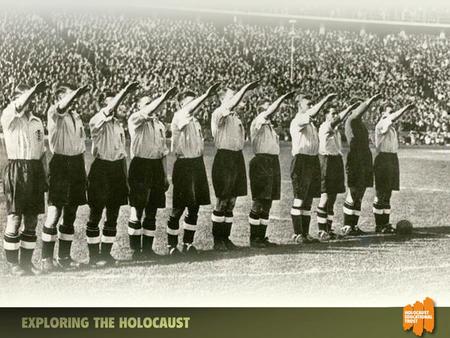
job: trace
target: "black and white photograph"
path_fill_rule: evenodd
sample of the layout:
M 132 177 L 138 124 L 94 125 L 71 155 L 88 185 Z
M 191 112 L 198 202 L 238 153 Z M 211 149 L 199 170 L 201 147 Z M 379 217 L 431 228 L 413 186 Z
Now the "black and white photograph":
M 447 1 L 267 0 L 207 0 L 17 1 L 0 1 L 0 191 L 0 307 L 190 307 L 357 307 L 401 307 L 430 297 L 436 307 L 450 307 L 450 5 Z

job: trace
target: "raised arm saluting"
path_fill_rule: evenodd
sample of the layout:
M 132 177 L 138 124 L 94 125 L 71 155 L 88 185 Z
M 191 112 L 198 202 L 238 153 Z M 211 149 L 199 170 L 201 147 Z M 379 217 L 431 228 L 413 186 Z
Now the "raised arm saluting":
M 178 96 L 179 106 L 179 110 L 175 113 L 171 124 L 172 136 L 172 150 L 176 158 L 174 165 L 172 177 L 173 187 L 173 208 L 167 224 L 168 243 L 169 255 L 176 255 L 180 253 L 177 248 L 179 231 L 179 221 L 187 207 L 188 212 L 184 219 L 183 226 L 184 230 L 183 245 L 183 251 L 189 254 L 194 254 L 197 252 L 193 244 L 194 237 L 197 226 L 198 213 L 201 205 L 206 205 L 210 204 L 210 198 L 209 187 L 203 158 L 204 144 L 203 136 L 200 123 L 195 116 L 198 109 L 202 104 L 207 99 L 214 95 L 220 84 L 214 84 L 202 95 L 196 98 L 194 93 L 190 91 L 183 92 Z
M 393 233 L 395 230 L 390 223 L 391 206 L 390 202 L 392 191 L 398 191 L 400 188 L 400 183 L 399 162 L 397 153 L 398 151 L 398 137 L 394 124 L 404 113 L 413 109 L 414 105 L 407 105 L 397 111 L 392 113 L 392 106 L 388 105 L 381 109 L 381 118 L 375 128 L 375 135 L 376 155 L 374 163 L 374 170 L 376 194 L 373 206 L 373 210 L 376 226 L 375 231 L 381 233 Z

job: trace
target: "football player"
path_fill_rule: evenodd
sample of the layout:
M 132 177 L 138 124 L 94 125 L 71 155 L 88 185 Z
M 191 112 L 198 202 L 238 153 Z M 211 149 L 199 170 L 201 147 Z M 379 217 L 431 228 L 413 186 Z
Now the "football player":
M 87 203 L 86 194 L 86 188 L 87 182 L 84 158 L 85 146 L 85 133 L 83 123 L 80 116 L 73 108 L 77 98 L 88 91 L 87 85 L 73 90 L 67 86 L 61 86 L 56 93 L 56 101 L 49 109 L 47 113 L 47 119 L 49 139 L 49 146 L 52 156 L 49 165 L 49 187 L 47 217 L 42 232 L 42 270 L 49 273 L 56 266 L 62 269 L 76 268 L 79 264 L 70 257 L 71 246 L 74 235 L 74 224 L 78 207 Z M 52 259 L 56 238 L 58 238 L 58 251 L 56 260 Z M 57 226 L 62 214 L 62 224 Z
M 131 161 L 129 169 L 128 181 L 130 189 L 129 199 L 130 213 L 128 228 L 130 247 L 133 251 L 133 258 L 139 260 L 151 258 L 153 252 L 152 247 L 155 234 L 157 208 L 165 208 L 165 193 L 169 186 L 167 175 L 167 156 L 169 152 L 166 142 L 166 128 L 159 118 L 158 112 L 167 100 L 176 95 L 176 89 L 172 88 L 153 101 L 147 96 L 141 97 L 138 102 L 138 111 L 132 114 L 127 121 L 131 139 L 130 152 Z M 145 218 L 142 217 L 145 209 Z
M 252 147 L 255 156 L 250 160 L 249 169 L 250 182 L 252 197 L 252 206 L 249 214 L 250 232 L 250 245 L 256 247 L 262 247 L 276 245 L 269 241 L 266 232 L 269 222 L 269 217 L 272 201 L 280 199 L 281 184 L 281 180 L 279 156 L 280 150 L 279 141 L 279 137 L 271 123 L 271 119 L 279 108 L 283 101 L 293 96 L 295 92 L 290 92 L 280 97 L 271 104 L 267 103 L 260 107 L 260 112 L 251 123 L 250 132 Z
M 354 109 L 345 122 L 345 133 L 347 141 L 349 144 L 349 150 L 346 161 L 347 185 L 348 189 L 343 208 L 344 216 L 344 224 L 341 230 L 344 235 L 354 236 L 358 236 L 366 234 L 358 226 L 362 200 L 367 187 L 373 187 L 373 171 L 372 154 L 369 145 L 369 134 L 367 128 L 362 120 L 363 115 L 376 100 L 380 98 L 379 93 L 363 102 L 356 108 Z
M 209 187 L 203 158 L 204 146 L 203 136 L 201 126 L 196 117 L 199 108 L 206 100 L 214 95 L 220 84 L 215 84 L 208 89 L 204 94 L 198 97 L 191 91 L 186 91 L 177 96 L 180 106 L 179 110 L 175 113 L 171 124 L 172 136 L 172 142 L 171 147 L 176 159 L 174 164 L 172 177 L 173 191 L 173 208 L 167 224 L 168 243 L 169 255 L 177 255 L 181 252 L 177 249 L 179 230 L 179 220 L 187 207 L 188 212 L 184 219 L 183 226 L 184 231 L 183 238 L 183 247 L 182 252 L 188 254 L 196 254 L 197 250 L 193 244 L 194 237 L 197 226 L 198 213 L 201 205 L 206 205 L 210 204 L 210 198 Z
M 337 96 L 333 93 L 328 95 L 315 105 L 311 107 L 311 100 L 310 96 L 301 94 L 297 97 L 298 105 L 298 111 L 291 123 L 290 128 L 290 132 L 292 140 L 292 155 L 294 156 L 291 166 L 291 175 L 294 197 L 291 213 L 293 223 L 294 233 L 293 238 L 296 243 L 302 243 L 307 244 L 319 241 L 312 237 L 309 233 L 311 214 L 311 207 L 313 199 L 320 197 L 321 174 L 319 156 L 319 138 L 316 128 L 311 119 L 318 114 L 325 104 Z
M 217 200 L 212 215 L 214 246 L 214 250 L 232 250 L 236 248 L 229 238 L 231 231 L 233 220 L 233 211 L 237 197 L 247 195 L 247 181 L 245 163 L 244 157 L 242 151 L 244 146 L 245 136 L 245 129 L 239 116 L 234 110 L 244 97 L 245 93 L 257 86 L 258 81 L 243 86 L 236 94 L 231 89 L 227 89 L 221 101 L 221 105 L 213 113 L 211 119 L 211 129 L 217 151 L 213 161 L 212 174 L 213 186 Z
M 3 130 L 8 161 L 3 173 L 3 188 L 6 200 L 7 219 L 6 223 L 3 246 L 6 258 L 12 274 L 20 276 L 27 274 L 38 274 L 42 271 L 32 264 L 32 257 L 36 244 L 36 229 L 38 215 L 45 212 L 45 192 L 47 188 L 47 182 L 45 168 L 44 128 L 41 120 L 32 113 L 30 106 L 33 99 L 37 94 L 43 92 L 46 87 L 44 82 L 40 82 L 30 89 L 19 87 L 16 91 L 13 99 L 3 111 L 1 118 L 2 130 Z
M 96 114 L 92 117 L 89 123 L 92 141 L 92 152 L 94 159 L 88 175 L 88 202 L 90 210 L 86 231 L 91 267 L 100 267 L 115 263 L 114 259 L 111 255 L 111 251 L 117 232 L 117 221 L 121 205 L 128 205 L 128 190 L 126 166 L 125 134 L 121 123 L 115 116 L 115 112 L 124 99 L 126 95 L 138 87 L 138 83 L 134 82 L 129 84 L 115 96 L 107 96 L 105 100 L 106 105 Z M 101 237 L 99 226 L 104 209 L 106 209 L 106 220 L 103 227 Z
M 376 154 L 374 162 L 374 170 L 376 194 L 373 205 L 373 211 L 376 225 L 375 230 L 378 233 L 394 233 L 395 230 L 390 223 L 391 206 L 390 202 L 392 191 L 398 191 L 400 187 L 399 180 L 399 162 L 397 154 L 398 150 L 398 138 L 394 123 L 406 112 L 412 109 L 414 105 L 408 105 L 392 113 L 392 106 L 388 105 L 381 111 L 381 120 L 376 124 L 375 131 L 375 138 Z

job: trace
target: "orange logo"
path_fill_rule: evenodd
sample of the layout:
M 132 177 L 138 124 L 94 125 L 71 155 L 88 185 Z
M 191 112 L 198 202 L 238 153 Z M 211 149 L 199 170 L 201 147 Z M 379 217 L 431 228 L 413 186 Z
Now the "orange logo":
M 412 329 L 416 336 L 422 336 L 424 330 L 427 332 L 432 333 L 434 329 L 435 324 L 434 301 L 428 297 L 424 299 L 423 303 L 418 301 L 414 302 L 414 306 L 408 305 L 403 308 L 403 329 L 404 331 Z

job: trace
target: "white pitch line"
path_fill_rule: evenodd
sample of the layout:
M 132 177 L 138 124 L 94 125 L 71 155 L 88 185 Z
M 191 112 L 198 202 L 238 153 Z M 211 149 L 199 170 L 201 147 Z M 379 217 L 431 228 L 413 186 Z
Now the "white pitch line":
M 383 273 L 415 271 L 426 270 L 446 269 L 450 269 L 450 264 L 441 264 L 443 265 L 429 266 L 419 266 L 401 267 L 385 269 L 381 268 L 343 269 L 338 268 L 336 269 L 323 269 L 317 268 L 301 271 L 275 272 L 251 273 L 214 273 L 197 275 L 191 274 L 153 274 L 149 273 L 147 277 L 151 279 L 178 279 L 182 278 L 193 279 L 229 278 L 239 278 L 246 277 L 250 278 L 288 276 L 311 275 L 342 273 L 352 274 L 355 273 Z M 91 274 L 90 279 L 124 279 L 124 276 L 118 275 L 108 275 L 92 276 Z M 53 279 L 59 276 L 51 275 L 45 278 Z

